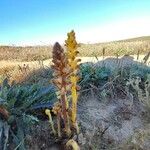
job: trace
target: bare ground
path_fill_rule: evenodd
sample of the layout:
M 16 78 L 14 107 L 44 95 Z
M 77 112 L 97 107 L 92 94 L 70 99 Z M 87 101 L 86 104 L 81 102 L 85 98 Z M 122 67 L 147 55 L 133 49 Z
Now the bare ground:
M 150 149 L 150 126 L 146 125 L 143 117 L 144 109 L 138 104 L 137 100 L 134 100 L 131 106 L 127 105 L 126 100 L 129 101 L 128 97 L 121 99 L 110 99 L 107 101 L 103 101 L 95 96 L 91 96 L 93 93 L 85 93 L 85 95 L 81 96 L 79 100 L 78 107 L 78 122 L 80 130 L 80 133 L 77 140 L 80 146 L 81 150 L 132 150 L 135 148 L 135 144 L 140 150 L 146 150 Z M 38 150 L 42 149 L 49 150 L 64 150 L 61 144 L 51 144 L 55 140 L 52 136 L 49 124 L 48 122 L 43 122 L 42 124 L 37 126 L 32 131 L 32 135 L 28 137 L 28 149 L 33 150 Z

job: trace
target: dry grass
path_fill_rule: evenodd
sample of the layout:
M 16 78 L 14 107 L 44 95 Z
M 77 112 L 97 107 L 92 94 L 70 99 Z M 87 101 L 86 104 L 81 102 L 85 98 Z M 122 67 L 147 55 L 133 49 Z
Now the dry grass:
M 79 47 L 80 55 L 85 57 L 86 56 L 103 56 L 103 50 L 105 49 L 104 55 L 106 56 L 110 56 L 117 55 L 118 53 L 119 57 L 121 55 L 134 55 L 138 54 L 138 50 L 140 54 L 144 54 L 150 51 L 150 46 L 149 41 L 136 41 L 126 42 L 122 41 L 120 42 L 114 42 L 98 44 L 82 44 L 80 48 Z
M 33 46 L 27 47 L 23 47 L 7 46 L 1 46 L 0 49 L 0 60 L 12 60 L 23 61 L 27 61 L 44 60 L 50 58 L 51 58 L 51 52 L 52 46 L 41 46 L 31 47 Z
M 119 55 L 117 56 L 123 55 L 127 55 L 125 54 L 131 55 L 144 54 L 150 51 L 150 38 L 148 38 L 141 40 L 143 38 L 137 38 L 137 40 L 130 40 L 111 42 L 107 43 L 87 44 L 79 44 L 79 46 L 78 51 L 80 52 L 80 56 L 85 57 L 104 56 L 102 55 L 108 56 Z M 0 49 L 0 60 L 10 60 L 25 61 L 29 61 L 44 60 L 49 59 L 53 56 L 51 56 L 52 50 L 52 46 L 37 46 L 33 47 L 31 46 L 25 47 L 5 46 L 1 46 Z

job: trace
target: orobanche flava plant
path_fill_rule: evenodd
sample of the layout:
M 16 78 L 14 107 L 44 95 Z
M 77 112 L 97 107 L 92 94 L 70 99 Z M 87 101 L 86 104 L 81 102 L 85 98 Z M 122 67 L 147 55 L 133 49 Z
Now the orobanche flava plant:
M 61 47 L 59 43 L 55 43 L 54 47 L 53 48 L 53 61 L 52 59 L 53 64 L 52 67 L 54 71 L 54 77 L 53 82 L 57 88 L 58 89 L 56 93 L 58 101 L 54 105 L 53 109 L 51 110 L 57 117 L 57 129 L 58 137 L 63 137 L 61 136 L 65 134 L 65 135 L 69 136 L 72 134 L 71 129 L 76 129 L 76 130 L 78 134 L 77 115 L 77 100 L 78 98 L 77 89 L 80 89 L 77 85 L 78 78 L 77 74 L 78 70 L 78 62 L 81 60 L 77 59 L 76 60 L 77 53 L 78 55 L 77 47 L 77 43 L 75 39 L 75 35 L 74 31 L 70 31 L 72 32 L 68 33 L 68 37 L 66 41 L 65 40 L 67 52 L 65 53 L 63 48 Z M 55 129 L 53 129 L 53 124 L 50 120 L 52 127 L 53 131 L 55 131 Z M 70 102 L 70 98 L 71 96 L 71 100 Z
M 77 89 L 79 89 L 78 85 L 77 84 L 79 78 L 77 74 L 78 69 L 79 67 L 78 62 L 82 61 L 81 60 L 76 58 L 76 57 L 79 52 L 77 50 L 78 45 L 76 41 L 75 33 L 76 32 L 72 31 L 67 35 L 68 37 L 66 41 L 65 41 L 67 49 L 67 51 L 68 63 L 72 71 L 70 76 L 71 88 L 72 105 L 71 112 L 71 119 L 73 127 L 77 129 L 78 131 L 77 120 L 77 100 L 78 98 Z
M 65 131 L 67 134 L 68 136 L 70 133 L 70 127 L 68 109 L 69 106 L 67 98 L 67 87 L 69 84 L 68 80 L 68 76 L 69 76 L 71 71 L 70 70 L 68 63 L 68 61 L 65 54 L 63 48 L 58 44 L 60 43 L 55 43 L 54 47 L 53 48 L 53 58 L 52 62 L 53 62 L 52 68 L 54 69 L 54 77 L 53 82 L 57 87 L 58 91 L 57 93 L 57 97 L 59 101 L 59 106 L 58 104 L 54 106 L 53 111 L 56 114 L 62 118 L 58 119 L 58 120 L 62 119 L 64 126 Z M 60 133 L 59 134 L 60 136 Z

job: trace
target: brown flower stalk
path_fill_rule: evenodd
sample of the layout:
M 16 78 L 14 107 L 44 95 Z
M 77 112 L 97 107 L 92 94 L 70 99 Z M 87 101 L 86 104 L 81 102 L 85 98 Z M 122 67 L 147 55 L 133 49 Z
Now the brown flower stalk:
M 54 69 L 54 75 L 55 79 L 53 79 L 53 82 L 57 87 L 60 92 L 60 101 L 59 99 L 61 106 L 60 110 L 61 109 L 60 113 L 64 123 L 66 133 L 69 135 L 71 131 L 70 130 L 69 120 L 68 111 L 68 107 L 67 93 L 67 89 L 66 89 L 68 85 L 67 77 L 69 76 L 70 72 L 69 66 L 68 65 L 68 61 L 66 57 L 63 49 L 60 45 L 59 43 L 55 43 L 54 47 L 53 48 L 53 58 L 52 62 L 53 62 L 52 68 Z

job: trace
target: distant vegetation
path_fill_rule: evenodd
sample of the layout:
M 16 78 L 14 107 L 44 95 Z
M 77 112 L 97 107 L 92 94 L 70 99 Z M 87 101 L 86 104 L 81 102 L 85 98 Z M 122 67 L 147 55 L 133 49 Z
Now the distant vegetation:
M 80 56 L 84 56 L 84 57 L 88 56 L 89 57 L 101 56 L 106 55 L 104 56 L 117 55 L 123 55 L 144 54 L 150 51 L 150 36 L 145 36 L 141 37 L 130 39 L 105 43 L 87 44 L 80 43 L 79 46 L 78 50 L 80 51 Z M 9 60 L 26 61 L 45 60 L 51 58 L 52 56 L 51 54 L 52 50 L 52 46 L 32 46 L 24 47 L 6 46 L 0 46 L 0 60 Z
M 142 41 L 150 41 L 150 36 L 141 36 L 143 37 L 130 38 L 132 39 L 119 40 L 118 42 L 129 42 Z

